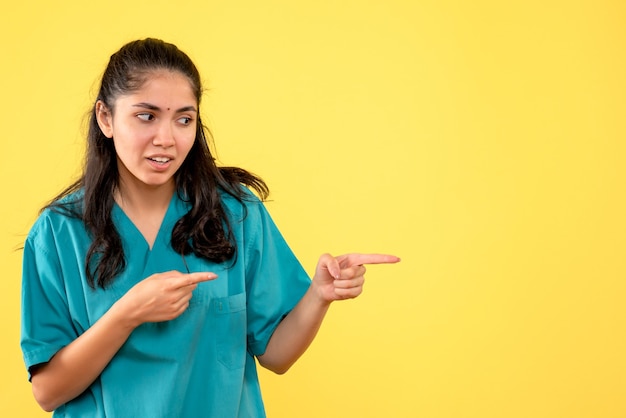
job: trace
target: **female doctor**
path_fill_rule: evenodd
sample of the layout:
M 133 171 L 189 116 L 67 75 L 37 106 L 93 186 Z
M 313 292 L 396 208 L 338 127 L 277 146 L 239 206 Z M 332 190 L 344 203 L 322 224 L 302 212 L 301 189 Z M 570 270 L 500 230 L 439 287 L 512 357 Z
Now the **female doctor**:
M 202 91 L 199 73 L 189 57 L 175 46 L 159 40 L 147 39 L 128 43 L 110 57 L 90 118 L 86 159 L 83 176 L 47 205 L 30 231 L 24 247 L 21 344 L 35 399 L 43 409 L 59 417 L 265 417 L 255 362 L 277 373 L 285 373 L 311 344 L 332 301 L 357 297 L 364 283 L 365 264 L 398 262 L 397 256 L 375 254 L 322 255 L 310 280 L 279 232 L 262 203 L 269 191 L 262 179 L 240 168 L 217 167 L 210 153 L 199 107 Z

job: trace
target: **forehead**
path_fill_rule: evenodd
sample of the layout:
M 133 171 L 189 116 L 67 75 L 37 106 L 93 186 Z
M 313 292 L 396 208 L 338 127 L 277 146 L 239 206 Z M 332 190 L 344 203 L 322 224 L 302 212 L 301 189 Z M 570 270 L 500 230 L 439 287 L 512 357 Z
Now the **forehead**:
M 126 102 L 132 102 L 137 100 L 150 102 L 156 104 L 170 104 L 174 106 L 182 104 L 187 105 L 197 105 L 198 99 L 195 95 L 191 81 L 186 76 L 179 72 L 166 70 L 158 70 L 146 73 L 140 86 L 136 89 L 126 94 L 119 96 L 116 101 L 118 104 Z

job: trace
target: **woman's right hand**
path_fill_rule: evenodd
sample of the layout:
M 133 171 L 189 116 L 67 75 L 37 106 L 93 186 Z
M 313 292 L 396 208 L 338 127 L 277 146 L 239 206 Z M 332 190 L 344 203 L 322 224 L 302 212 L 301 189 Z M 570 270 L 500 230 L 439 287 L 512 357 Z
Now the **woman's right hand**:
M 160 322 L 174 319 L 181 315 L 187 308 L 193 292 L 199 283 L 217 278 L 217 274 L 204 272 L 186 274 L 176 271 L 155 274 L 143 280 L 131 288 L 117 303 L 124 306 L 128 319 L 132 322 L 131 326 L 136 327 L 147 322 Z
M 51 411 L 79 395 L 95 380 L 125 342 L 136 327 L 146 322 L 157 322 L 171 320 L 182 314 L 188 306 L 194 290 L 200 282 L 212 280 L 218 277 L 213 273 L 195 273 L 185 274 L 175 271 L 151 275 L 134 286 L 86 331 L 69 344 L 62 348 L 48 361 L 31 370 L 32 374 L 31 381 L 35 398 L 44 410 Z

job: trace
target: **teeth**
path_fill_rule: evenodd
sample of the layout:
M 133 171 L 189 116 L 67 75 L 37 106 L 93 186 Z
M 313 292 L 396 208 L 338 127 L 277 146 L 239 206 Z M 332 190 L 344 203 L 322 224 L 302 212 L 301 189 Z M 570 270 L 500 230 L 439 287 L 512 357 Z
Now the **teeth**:
M 165 163 L 171 160 L 169 158 L 161 157 L 153 157 L 155 158 L 150 158 L 154 161 L 161 163 Z

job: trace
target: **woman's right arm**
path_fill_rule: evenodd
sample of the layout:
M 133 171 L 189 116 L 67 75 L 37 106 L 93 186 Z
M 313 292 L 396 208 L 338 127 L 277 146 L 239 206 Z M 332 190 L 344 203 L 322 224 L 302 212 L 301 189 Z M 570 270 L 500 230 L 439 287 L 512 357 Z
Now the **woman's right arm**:
M 32 369 L 31 383 L 35 399 L 44 410 L 51 411 L 81 394 L 99 375 L 119 349 L 129 337 L 135 326 L 123 312 L 122 299 L 121 299 L 90 328 L 71 343 L 57 352 L 50 361 Z
M 95 323 L 86 331 L 72 342 L 60 350 L 46 363 L 32 368 L 31 373 L 32 390 L 36 400 L 44 410 L 51 411 L 80 395 L 94 382 L 125 342 L 136 327 L 147 322 L 161 322 L 176 318 L 187 309 L 193 291 L 200 282 L 216 279 L 216 275 L 212 273 L 196 273 L 186 274 L 173 271 L 153 275 L 137 284 L 122 297 Z

